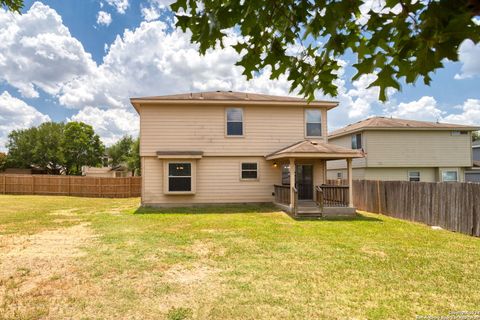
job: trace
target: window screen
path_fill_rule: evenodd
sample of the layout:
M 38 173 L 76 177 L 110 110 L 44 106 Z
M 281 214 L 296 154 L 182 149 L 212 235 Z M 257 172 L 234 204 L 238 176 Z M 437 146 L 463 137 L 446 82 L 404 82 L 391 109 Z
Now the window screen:
M 449 181 L 458 181 L 458 175 L 457 171 L 442 171 L 442 181 L 448 182 Z
M 362 135 L 360 134 L 356 134 L 352 135 L 352 149 L 362 149 Z
M 191 171 L 191 163 L 169 163 L 169 169 L 168 184 L 169 182 L 168 190 L 171 192 L 187 192 L 192 190 L 191 185 L 192 180 Z
M 408 173 L 409 181 L 414 182 L 419 182 L 420 180 L 420 172 L 416 171 L 411 171 Z
M 244 179 L 257 179 L 258 175 L 258 172 L 257 163 L 242 163 L 241 166 L 241 178 Z
M 227 125 L 226 123 L 227 136 L 242 136 L 243 134 L 243 109 L 239 108 L 230 108 L 226 109 L 226 115 Z
M 322 135 L 321 130 L 321 113 L 320 109 L 306 109 L 305 111 L 306 127 L 306 136 L 311 137 L 318 137 Z

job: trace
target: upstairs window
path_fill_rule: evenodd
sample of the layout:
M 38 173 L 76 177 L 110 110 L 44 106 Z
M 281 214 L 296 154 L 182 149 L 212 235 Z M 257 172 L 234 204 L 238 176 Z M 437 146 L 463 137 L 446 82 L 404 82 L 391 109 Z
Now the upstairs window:
M 354 149 L 362 149 L 362 136 L 359 132 L 359 134 L 356 134 L 352 135 L 352 139 L 351 148 Z
M 258 178 L 258 164 L 254 162 L 250 163 L 241 163 L 241 179 L 244 180 L 254 180 Z
M 420 172 L 418 171 L 409 171 L 408 174 L 408 180 L 411 182 L 420 182 Z
M 168 163 L 168 192 L 192 192 L 192 172 L 191 163 L 177 162 L 173 163 Z
M 306 132 L 306 137 L 318 137 L 322 136 L 321 112 L 321 110 L 320 109 L 305 109 Z
M 227 108 L 226 111 L 226 126 L 227 136 L 243 136 L 243 109 L 241 108 Z

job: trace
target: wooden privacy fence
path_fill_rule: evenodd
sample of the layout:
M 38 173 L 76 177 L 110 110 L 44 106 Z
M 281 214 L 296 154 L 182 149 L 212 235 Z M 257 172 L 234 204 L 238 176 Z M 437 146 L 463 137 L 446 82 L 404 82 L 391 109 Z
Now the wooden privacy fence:
M 0 194 L 35 195 L 56 195 L 105 198 L 116 198 L 139 197 L 141 193 L 141 177 L 110 178 L 100 177 L 66 176 L 54 175 L 0 175 Z
M 445 229 L 479 237 L 480 233 L 480 184 L 451 182 L 434 183 L 422 182 L 354 180 L 353 185 L 353 201 L 356 209 L 378 213 L 397 218 L 424 223 L 428 225 L 439 226 Z

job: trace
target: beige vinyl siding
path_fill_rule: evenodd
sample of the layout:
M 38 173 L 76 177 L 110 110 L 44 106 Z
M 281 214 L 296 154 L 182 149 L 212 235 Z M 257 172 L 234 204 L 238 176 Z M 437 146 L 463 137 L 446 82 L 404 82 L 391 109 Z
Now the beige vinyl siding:
M 140 152 L 142 156 L 154 156 L 157 150 L 172 150 L 176 151 L 193 150 L 203 151 L 205 156 L 262 156 L 299 141 L 305 139 L 304 107 L 294 106 L 243 106 L 244 124 L 244 137 L 227 137 L 225 130 L 225 108 L 237 106 L 231 102 L 226 102 L 224 106 L 151 106 L 140 106 L 141 130 Z M 323 137 L 318 139 L 327 139 L 327 111 L 323 108 L 322 125 Z
M 450 131 L 404 131 L 369 131 L 367 144 L 368 148 L 367 154 L 369 167 L 469 167 L 472 166 L 470 135 L 462 135 L 452 136 Z
M 347 135 L 342 137 L 334 138 L 330 138 L 329 143 L 351 149 L 351 135 Z M 333 160 L 327 162 L 327 167 L 330 171 L 330 169 L 346 169 L 347 165 L 346 164 L 346 160 Z M 366 166 L 366 158 L 356 158 L 352 160 L 352 168 L 362 168 Z M 364 131 L 362 134 L 362 146 L 364 151 L 367 152 L 367 135 Z
M 164 164 L 167 160 L 161 160 L 155 157 L 142 157 L 143 184 L 142 204 L 147 205 L 170 205 L 214 203 L 226 203 L 269 202 L 273 201 L 274 184 L 281 184 L 281 167 L 280 163 L 275 167 L 272 162 L 268 162 L 262 157 L 204 157 L 196 161 L 196 174 L 194 178 L 196 185 L 196 193 L 191 195 L 175 195 L 165 194 Z M 258 180 L 241 180 L 240 167 L 241 162 L 258 162 Z M 314 164 L 314 181 L 317 185 L 323 183 L 324 173 L 323 169 L 324 165 L 321 160 L 303 162 Z
M 347 169 L 328 169 L 327 172 L 327 179 L 331 180 L 335 180 L 338 179 L 337 173 L 341 173 L 342 175 L 342 179 L 344 180 L 348 178 L 348 176 Z M 354 168 L 352 171 L 352 175 L 354 180 L 360 180 L 365 179 L 365 173 L 366 169 L 364 168 Z
M 196 193 L 192 195 L 169 195 L 164 193 L 164 161 L 160 160 L 155 157 L 144 157 L 145 187 L 142 202 L 146 204 L 216 203 L 239 202 L 272 202 L 273 198 L 272 193 L 274 189 L 272 185 L 281 183 L 281 174 L 280 167 L 275 168 L 272 164 L 260 157 L 256 158 L 246 157 L 205 157 L 196 161 Z M 240 179 L 240 164 L 242 161 L 247 162 L 258 162 L 259 166 L 258 175 L 258 180 L 247 181 Z
M 420 172 L 420 182 L 436 182 L 437 177 L 436 168 L 368 168 L 365 173 L 365 179 L 370 180 L 396 181 L 408 181 L 408 171 L 415 171 Z

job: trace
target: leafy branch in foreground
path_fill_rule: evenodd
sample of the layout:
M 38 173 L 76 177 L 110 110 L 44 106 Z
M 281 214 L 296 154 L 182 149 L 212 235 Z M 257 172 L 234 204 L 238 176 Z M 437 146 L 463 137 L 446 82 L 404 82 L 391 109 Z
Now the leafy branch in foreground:
M 191 31 L 191 42 L 199 44 L 199 50 L 202 54 L 219 44 L 224 48 L 228 28 L 239 32 L 240 40 L 232 46 L 242 55 L 237 64 L 243 67 L 245 76 L 249 79 L 266 68 L 271 68 L 271 80 L 285 73 L 292 83 L 291 90 L 298 89 L 301 94 L 313 100 L 316 89 L 335 97 L 337 88 L 333 81 L 338 77 L 337 71 L 340 67 L 337 60 L 350 51 L 356 55 L 354 80 L 365 74 L 376 73 L 378 78 L 370 85 L 380 88 L 380 100 L 385 101 L 387 88 L 401 89 L 400 83 L 402 79 L 409 85 L 420 79 L 427 85 L 431 83 L 431 73 L 444 66 L 444 59 L 458 61 L 458 48 L 464 40 L 469 39 L 476 43 L 480 42 L 480 26 L 473 19 L 480 14 L 480 0 L 432 0 L 426 1 L 394 0 L 376 1 L 352 0 L 286 0 L 282 1 L 270 0 L 243 1 L 239 0 L 177 0 L 171 7 L 177 18 L 176 26 Z
M 0 0 L 0 8 L 4 8 L 11 11 L 16 12 L 20 12 L 21 8 L 23 8 L 24 2 L 23 4 L 23 0 Z

